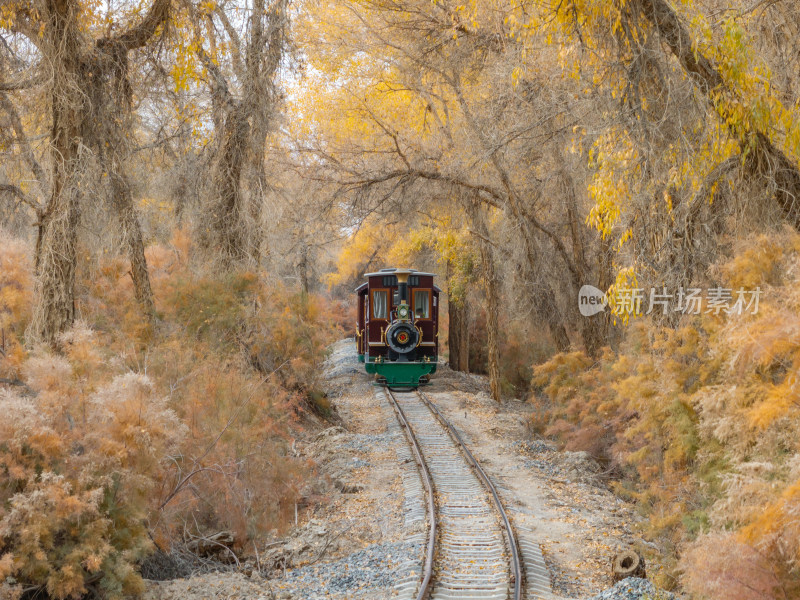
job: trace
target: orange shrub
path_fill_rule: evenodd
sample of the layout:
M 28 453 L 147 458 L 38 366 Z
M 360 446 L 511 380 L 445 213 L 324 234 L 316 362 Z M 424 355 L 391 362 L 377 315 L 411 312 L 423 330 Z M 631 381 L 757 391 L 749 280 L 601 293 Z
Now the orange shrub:
M 0 351 L 0 377 L 14 379 L 18 376 L 20 367 L 25 358 L 25 352 L 21 342 L 30 316 L 30 312 L 33 282 L 30 254 L 26 244 L 0 230 Z
M 688 546 L 681 560 L 684 587 L 691 593 L 700 598 L 735 600 L 762 600 L 766 598 L 780 598 L 786 600 L 794 596 L 788 596 L 782 588 L 779 574 L 766 556 L 751 546 L 738 540 L 734 533 L 713 533 L 701 536 Z
M 145 376 L 130 373 L 117 377 L 93 393 L 94 377 L 85 378 L 81 361 L 40 353 L 22 365 L 31 393 L 25 396 L 4 391 L 0 397 L 4 418 L 0 423 L 0 473 L 5 483 L 0 488 L 0 578 L 11 576 L 28 585 L 42 585 L 53 598 L 78 598 L 87 591 L 88 584 L 95 584 L 108 598 L 119 598 L 142 589 L 134 564 L 146 554 L 150 545 L 144 525 L 150 495 L 156 484 L 164 457 L 177 449 L 185 429 L 163 399 L 156 396 L 151 382 Z M 81 326 L 64 339 L 79 337 L 88 345 L 95 341 Z
M 588 450 L 612 469 L 614 490 L 636 502 L 648 519 L 648 534 L 660 537 L 676 557 L 684 549 L 681 565 L 682 580 L 689 591 L 706 598 L 792 598 L 800 595 L 800 519 L 800 433 L 796 426 L 800 410 L 797 379 L 800 360 L 800 234 L 785 231 L 782 235 L 757 237 L 744 243 L 733 259 L 715 269 L 727 287 L 760 286 L 762 291 L 758 313 L 687 316 L 676 330 L 640 320 L 630 326 L 618 355 L 608 351 L 594 367 L 582 353 L 562 354 L 535 368 L 532 384 L 545 393 L 546 401 L 535 395 L 531 399 L 542 407 L 537 413 L 535 428 L 561 440 L 567 448 Z
M 205 274 L 191 264 L 191 237 L 179 229 L 170 243 L 146 249 L 158 315 L 154 324 L 143 318 L 134 298 L 126 260 L 102 257 L 83 266 L 79 276 L 77 308 L 85 320 L 61 337 L 59 356 L 37 348 L 30 356 L 17 340 L 24 330 L 30 298 L 30 265 L 22 243 L 0 237 L 0 327 L 6 327 L 6 356 L 0 355 L 0 372 L 20 384 L 0 391 L 0 539 L 0 595 L 13 596 L 20 591 L 7 580 L 42 587 L 54 598 L 77 598 L 89 588 L 113 599 L 142 589 L 136 565 L 152 548 L 151 537 L 164 547 L 224 529 L 234 532 L 238 551 L 289 524 L 296 503 L 308 490 L 314 467 L 292 451 L 307 412 L 318 406 L 319 367 L 328 345 L 337 336 L 344 309 L 319 296 L 300 294 L 260 273 Z

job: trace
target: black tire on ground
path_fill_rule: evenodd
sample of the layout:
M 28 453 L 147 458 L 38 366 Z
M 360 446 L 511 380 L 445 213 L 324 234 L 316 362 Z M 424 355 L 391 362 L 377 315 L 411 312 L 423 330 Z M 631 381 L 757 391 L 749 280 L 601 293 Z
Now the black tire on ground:
M 632 550 L 626 550 L 615 555 L 612 561 L 612 578 L 615 583 L 628 577 L 635 577 L 646 578 L 645 559 Z

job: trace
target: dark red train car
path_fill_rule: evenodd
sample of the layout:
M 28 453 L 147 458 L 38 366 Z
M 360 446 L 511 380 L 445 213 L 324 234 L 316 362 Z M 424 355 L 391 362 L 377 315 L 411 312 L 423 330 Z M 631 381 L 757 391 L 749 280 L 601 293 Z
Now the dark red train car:
M 438 359 L 438 322 L 440 289 L 434 284 L 434 274 L 408 269 L 385 268 L 377 272 L 365 274 L 367 281 L 355 290 L 358 304 L 358 315 L 356 341 L 359 360 L 365 363 L 366 372 L 377 374 L 379 381 L 389 386 L 414 387 L 428 382 L 430 374 L 435 373 Z

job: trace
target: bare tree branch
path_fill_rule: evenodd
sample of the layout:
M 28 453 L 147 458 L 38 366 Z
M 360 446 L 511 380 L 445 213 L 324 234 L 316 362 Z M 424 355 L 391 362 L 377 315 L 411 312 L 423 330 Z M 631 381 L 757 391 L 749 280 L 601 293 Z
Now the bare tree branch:
M 41 205 L 24 192 L 22 189 L 17 186 L 10 184 L 0 184 L 0 192 L 3 192 L 11 194 L 17 197 L 19 201 L 29 206 L 36 212 L 37 216 L 41 215 L 43 211 Z
M 36 179 L 43 196 L 47 197 L 48 191 L 47 176 L 34 154 L 24 130 L 21 119 L 13 103 L 4 91 L 0 91 L 0 109 L 4 110 L 11 121 L 11 125 L 17 142 L 20 146 L 22 154 L 31 171 Z M 37 211 L 42 209 L 36 208 Z
M 231 23 L 223 7 L 217 4 L 214 9 L 214 13 L 220 21 L 227 34 L 231 41 L 231 55 L 235 74 L 241 79 L 244 79 L 244 65 L 241 56 L 241 42 L 238 33 Z
M 145 45 L 155 33 L 158 27 L 166 22 L 168 18 L 171 6 L 171 0 L 154 0 L 153 4 L 148 12 L 139 24 L 113 38 L 105 38 L 98 41 L 98 45 L 102 45 L 108 43 L 120 46 L 128 51 L 136 49 Z
M 30 74 L 23 78 L 10 81 L 0 81 L 0 92 L 19 91 L 19 90 L 28 89 L 44 83 L 46 79 L 41 71 L 37 69 L 33 74 Z
M 447 183 L 483 194 L 482 201 L 496 208 L 501 208 L 506 200 L 506 196 L 501 192 L 487 185 L 474 183 L 457 177 L 433 171 L 416 169 L 409 169 L 392 171 L 371 177 L 356 178 L 342 182 L 347 187 L 371 186 L 397 179 L 422 179 Z

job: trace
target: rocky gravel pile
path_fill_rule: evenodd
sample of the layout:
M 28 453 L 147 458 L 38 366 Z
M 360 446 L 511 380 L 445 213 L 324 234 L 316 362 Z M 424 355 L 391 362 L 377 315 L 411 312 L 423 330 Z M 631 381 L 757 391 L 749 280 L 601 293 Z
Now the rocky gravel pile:
M 293 598 L 301 596 L 296 594 L 295 590 L 302 590 L 302 598 L 310 600 L 317 598 L 328 598 L 332 595 L 345 594 L 349 597 L 363 597 L 376 598 L 381 597 L 381 590 L 385 591 L 386 597 L 390 597 L 397 578 L 397 571 L 401 564 L 407 561 L 408 557 L 420 555 L 423 549 L 420 543 L 404 541 L 375 544 L 353 553 L 337 561 L 310 565 L 290 571 L 285 578 L 273 582 L 277 598 Z
M 352 349 L 354 342 L 352 338 L 348 338 L 337 343 L 331 348 L 331 352 L 326 361 L 324 369 L 324 378 L 330 382 L 337 380 L 343 380 L 348 381 L 352 375 L 362 372 L 362 367 L 358 361 L 357 356 Z
M 629 577 L 617 583 L 612 587 L 586 600 L 677 600 L 677 596 L 671 593 L 658 589 L 648 580 L 635 577 Z
M 586 452 L 558 451 L 554 445 L 544 440 L 533 440 L 531 441 L 514 441 L 511 445 L 517 452 L 531 456 L 524 461 L 524 465 L 528 468 L 535 468 L 550 477 L 594 485 L 602 485 L 601 466 Z

